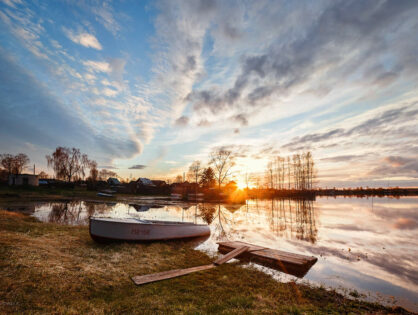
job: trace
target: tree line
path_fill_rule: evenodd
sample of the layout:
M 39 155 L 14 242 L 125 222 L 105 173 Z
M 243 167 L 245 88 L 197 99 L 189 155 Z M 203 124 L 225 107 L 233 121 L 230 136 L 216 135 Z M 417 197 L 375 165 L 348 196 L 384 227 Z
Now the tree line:
M 308 151 L 301 154 L 294 154 L 291 156 L 284 157 L 278 156 L 273 158 L 268 162 L 265 174 L 266 183 L 267 188 L 280 190 L 284 189 L 307 190 L 311 190 L 314 185 L 316 177 L 316 172 L 314 160 L 311 152 Z
M 83 154 L 80 150 L 81 149 L 62 147 L 61 146 L 56 148 L 52 154 L 46 156 L 47 166 L 53 170 L 55 179 L 63 180 L 68 182 L 86 179 L 90 181 L 105 180 L 110 177 L 119 177 L 115 172 L 106 169 L 98 170 L 98 165 L 96 161 L 89 158 L 87 154 Z M 0 164 L 4 170 L 8 175 L 13 174 L 21 174 L 28 167 L 30 160 L 26 154 L 20 153 L 16 155 L 8 154 L 0 154 Z M 48 175 L 44 172 L 39 172 L 39 178 L 48 178 Z
M 316 169 L 311 151 L 300 153 L 285 157 L 281 156 L 272 157 L 267 164 L 266 170 L 264 175 L 252 173 L 239 174 L 246 177 L 244 178 L 248 190 L 251 185 L 257 188 L 264 188 L 281 190 L 285 189 L 304 190 L 309 190 L 313 189 L 316 179 Z M 235 164 L 235 156 L 233 152 L 225 149 L 216 149 L 210 153 L 208 165 L 204 168 L 201 161 L 194 161 L 189 167 L 187 174 L 187 181 L 200 185 L 204 188 L 215 187 L 221 188 L 232 176 L 232 168 Z M 178 175 L 174 181 L 180 183 L 185 181 L 185 176 Z

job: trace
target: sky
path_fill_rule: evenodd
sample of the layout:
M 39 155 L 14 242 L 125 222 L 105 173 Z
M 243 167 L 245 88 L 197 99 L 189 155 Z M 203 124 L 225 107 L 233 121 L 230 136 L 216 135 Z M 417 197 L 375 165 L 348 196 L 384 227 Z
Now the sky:
M 311 150 L 317 167 L 319 186 L 327 187 L 372 186 L 418 186 L 418 1 L 335 1 L 228 1 L 202 0 L 180 1 L 42 1 L 0 0 L 0 153 L 26 153 L 38 170 L 53 171 L 47 168 L 45 155 L 53 152 L 57 146 L 76 147 L 97 161 L 100 167 L 115 171 L 124 178 L 150 177 L 155 179 L 173 177 L 186 171 L 193 161 L 200 160 L 205 164 L 211 151 L 217 148 L 231 149 L 237 157 L 233 177 L 240 182 L 244 173 L 262 174 L 269 159 Z

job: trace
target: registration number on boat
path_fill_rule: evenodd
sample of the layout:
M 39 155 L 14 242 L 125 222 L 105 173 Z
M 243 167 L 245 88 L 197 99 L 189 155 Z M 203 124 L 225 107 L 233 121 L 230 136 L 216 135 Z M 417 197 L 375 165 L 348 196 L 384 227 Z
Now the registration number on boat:
M 145 230 L 136 228 L 132 228 L 131 233 L 131 234 L 136 235 L 148 235 L 150 234 L 150 230 Z

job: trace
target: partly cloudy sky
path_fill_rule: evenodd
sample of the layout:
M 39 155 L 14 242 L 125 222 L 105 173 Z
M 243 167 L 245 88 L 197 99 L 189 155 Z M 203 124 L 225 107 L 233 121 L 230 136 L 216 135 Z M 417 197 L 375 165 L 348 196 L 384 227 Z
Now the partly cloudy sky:
M 248 172 L 263 172 L 268 158 L 311 150 L 316 161 L 320 186 L 383 185 L 418 186 L 418 1 L 346 1 L 218 1 L 212 0 L 168 1 L 41 1 L 3 0 L 0 5 L 0 153 L 26 153 L 40 170 L 47 170 L 45 156 L 59 146 L 78 147 L 102 166 L 116 170 L 122 177 L 165 177 L 184 172 L 194 159 L 205 161 L 213 147 L 225 146 L 238 153 L 235 176 Z

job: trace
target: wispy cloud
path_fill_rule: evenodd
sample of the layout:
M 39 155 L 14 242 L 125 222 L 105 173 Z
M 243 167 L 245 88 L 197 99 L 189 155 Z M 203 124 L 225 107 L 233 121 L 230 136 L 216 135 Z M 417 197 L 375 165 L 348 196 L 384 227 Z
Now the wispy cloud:
M 76 33 L 71 30 L 64 28 L 64 31 L 68 38 L 75 43 L 76 43 L 88 48 L 93 48 L 98 50 L 102 50 L 102 46 L 99 42 L 97 38 L 93 35 L 86 32 L 82 32 Z
M 146 165 L 136 164 L 138 165 L 134 165 L 128 168 L 132 170 L 133 169 L 134 169 L 138 170 L 146 168 Z

